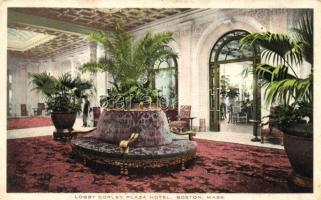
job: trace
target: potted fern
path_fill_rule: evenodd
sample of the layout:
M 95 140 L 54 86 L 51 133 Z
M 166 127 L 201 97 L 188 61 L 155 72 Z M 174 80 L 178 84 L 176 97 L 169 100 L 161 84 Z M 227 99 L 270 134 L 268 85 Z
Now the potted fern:
M 124 30 L 119 24 L 115 23 L 113 31 L 106 33 L 101 31 L 92 33 L 89 35 L 89 39 L 103 45 L 108 53 L 105 57 L 101 58 L 98 62 L 85 63 L 81 68 L 83 72 L 87 71 L 95 73 L 100 72 L 107 72 L 112 76 L 112 80 L 110 83 L 114 86 L 109 91 L 108 96 L 102 96 L 100 102 L 103 107 L 112 107 L 116 104 L 120 104 L 122 108 L 130 109 L 132 107 L 131 103 L 144 104 L 144 102 L 153 103 L 157 103 L 159 91 L 151 86 L 155 78 L 155 63 L 159 61 L 165 61 L 171 58 L 176 58 L 177 54 L 170 49 L 167 45 L 174 40 L 171 32 L 165 32 L 154 34 L 149 32 L 145 34 L 143 38 L 139 40 L 134 40 L 133 36 Z
M 254 71 L 262 81 L 263 85 L 266 87 L 265 100 L 268 105 L 278 105 L 277 120 L 278 126 L 284 133 L 284 147 L 294 171 L 292 178 L 293 183 L 300 186 L 307 187 L 312 187 L 313 167 L 313 73 L 313 21 L 311 16 L 307 15 L 299 21 L 297 28 L 293 28 L 293 35 L 288 35 L 268 32 L 258 33 L 253 33 L 246 36 L 241 40 L 241 47 L 249 45 L 258 45 L 262 48 L 261 57 L 265 63 L 254 66 Z M 310 64 L 311 68 L 310 74 L 305 77 L 299 76 L 293 67 L 302 67 L 304 61 Z
M 58 133 L 60 129 L 61 130 L 66 130 L 71 131 L 75 121 L 77 113 L 81 111 L 81 98 L 86 91 L 91 91 L 93 88 L 92 82 L 83 80 L 78 76 L 75 78 L 73 78 L 70 73 L 63 74 L 57 78 L 45 72 L 42 73 L 34 74 L 33 73 L 31 82 L 34 86 L 33 89 L 39 92 L 43 95 L 46 106 L 46 110 L 51 113 L 51 117 L 54 125 Z

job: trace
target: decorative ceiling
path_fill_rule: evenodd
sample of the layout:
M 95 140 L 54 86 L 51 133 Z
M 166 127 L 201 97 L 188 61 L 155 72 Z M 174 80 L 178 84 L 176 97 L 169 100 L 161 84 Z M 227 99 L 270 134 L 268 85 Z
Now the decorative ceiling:
M 29 31 L 25 30 L 21 30 L 10 28 L 8 28 L 8 50 L 18 51 L 22 51 L 23 52 L 32 48 L 55 38 L 55 36 L 47 34 Z
M 23 14 L 20 21 L 18 20 L 13 21 L 8 20 L 8 44 L 13 43 L 14 38 L 12 34 L 16 33 L 16 38 L 19 33 L 26 35 L 21 37 L 26 37 L 40 33 L 43 35 L 52 36 L 44 42 L 35 43 L 33 46 L 27 45 L 26 40 L 20 40 L 21 44 L 18 45 L 19 47 L 24 46 L 28 46 L 25 48 L 12 48 L 8 47 L 9 53 L 21 56 L 35 58 L 44 58 L 59 53 L 63 52 L 71 48 L 75 48 L 81 46 L 86 45 L 88 42 L 83 35 L 79 34 L 79 32 L 70 30 L 71 25 L 75 25 L 76 28 L 81 27 L 86 27 L 89 29 L 98 29 L 107 31 L 113 29 L 113 22 L 116 21 L 122 24 L 125 29 L 129 31 L 152 22 L 158 20 L 192 10 L 185 8 L 160 8 L 162 9 L 150 8 L 146 9 L 140 8 L 109 9 L 67 8 L 10 8 L 9 11 L 13 16 Z M 61 22 L 60 26 L 65 27 L 67 31 L 50 27 L 50 23 L 48 21 L 48 26 L 43 22 L 47 20 L 51 22 Z M 30 23 L 24 21 L 24 18 L 30 18 Z M 37 22 L 37 18 L 39 18 L 39 23 Z M 18 42 L 17 38 L 14 42 Z

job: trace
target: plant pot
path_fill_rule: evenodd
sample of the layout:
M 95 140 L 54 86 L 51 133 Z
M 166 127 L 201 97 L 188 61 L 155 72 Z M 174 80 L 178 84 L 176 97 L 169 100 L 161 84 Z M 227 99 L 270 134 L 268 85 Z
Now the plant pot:
M 284 147 L 287 154 L 290 162 L 293 169 L 293 173 L 291 179 L 294 184 L 303 187 L 312 187 L 313 171 L 313 138 L 304 136 L 308 132 L 312 132 L 312 125 L 307 125 L 301 124 L 303 125 L 297 125 L 287 129 L 283 129 L 284 135 Z
M 56 129 L 58 130 L 62 130 L 67 129 L 68 131 L 72 131 L 74 129 L 72 128 L 75 122 L 77 113 L 76 112 L 68 111 L 56 111 L 51 113 L 51 118 Z

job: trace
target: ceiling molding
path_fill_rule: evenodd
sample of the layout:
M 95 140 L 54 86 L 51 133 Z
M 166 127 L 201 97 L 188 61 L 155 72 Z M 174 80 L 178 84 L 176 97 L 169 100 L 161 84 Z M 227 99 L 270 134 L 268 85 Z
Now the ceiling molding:
M 79 25 L 67 22 L 57 20 L 43 17 L 20 13 L 15 11 L 9 10 L 8 15 L 8 24 L 12 23 L 25 24 L 33 26 L 44 27 L 51 30 L 63 32 L 80 35 L 87 35 L 91 33 L 92 32 L 99 30 L 99 29 L 92 28 Z

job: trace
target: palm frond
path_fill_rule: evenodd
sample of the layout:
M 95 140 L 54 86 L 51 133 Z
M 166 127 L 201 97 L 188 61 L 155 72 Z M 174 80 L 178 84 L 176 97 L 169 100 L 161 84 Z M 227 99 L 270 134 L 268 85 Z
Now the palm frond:
M 266 89 L 265 96 L 266 102 L 267 104 L 276 103 L 289 103 L 290 99 L 292 98 L 296 101 L 310 101 L 311 82 L 309 78 L 303 79 L 299 79 L 296 78 L 292 79 L 286 79 L 275 81 L 269 83 Z
M 292 29 L 293 32 L 296 40 L 301 42 L 299 44 L 304 55 L 305 60 L 311 64 L 313 64 L 313 20 L 312 16 L 307 14 L 306 16 L 301 19 L 298 23 L 298 26 Z
M 49 96 L 53 94 L 55 92 L 55 88 L 57 83 L 57 79 L 51 75 L 45 72 L 37 74 L 32 74 L 32 78 L 31 83 L 35 86 L 31 89 L 34 90 L 39 91 L 45 95 L 45 96 Z
M 297 76 L 296 72 L 292 69 L 295 64 L 297 66 L 302 64 L 304 59 L 311 64 L 313 69 L 313 21 L 311 16 L 307 15 L 299 21 L 298 26 L 293 29 L 294 36 L 268 32 L 262 33 L 254 33 L 246 35 L 240 42 L 241 44 L 241 48 L 248 46 L 253 46 L 257 45 L 261 47 L 261 56 L 265 63 L 263 64 L 256 65 L 252 73 L 257 73 L 258 77 L 265 82 L 266 87 L 265 98 L 267 104 L 272 103 L 280 103 L 289 105 L 290 101 L 298 102 L 301 101 L 312 104 L 313 88 L 312 74 L 307 78 L 303 79 Z
M 131 34 L 123 30 L 119 24 L 115 24 L 114 31 L 106 33 L 102 32 L 97 32 L 90 34 L 90 39 L 104 45 L 108 52 L 108 57 L 101 59 L 97 62 L 86 63 L 81 68 L 81 72 L 89 71 L 94 73 L 108 71 L 113 77 L 114 81 L 114 85 L 117 85 L 119 89 L 122 88 L 126 88 L 128 84 L 139 82 L 145 83 L 154 67 L 155 62 L 160 59 L 176 58 L 177 54 L 172 51 L 172 49 L 166 48 L 167 44 L 173 41 L 173 33 L 167 32 L 153 34 L 148 31 L 142 39 L 135 41 L 134 40 Z
M 101 61 L 98 63 L 89 62 L 82 65 L 82 67 L 80 69 L 81 72 L 87 72 L 87 71 L 95 73 L 101 71 L 106 71 L 107 69 L 107 61 L 105 60 L 106 61 Z
M 73 79 L 70 73 L 66 73 L 61 75 L 58 77 L 58 80 L 60 87 L 64 87 L 70 89 L 72 89 L 76 87 L 77 83 L 76 81 L 78 80 L 74 79 Z
M 297 41 L 293 39 L 287 35 L 276 33 L 265 32 L 261 33 L 255 33 L 249 34 L 244 37 L 240 40 L 241 48 L 243 48 L 246 46 L 252 46 L 257 45 L 263 47 L 261 54 L 262 57 L 265 61 L 267 63 L 271 62 L 276 65 L 289 65 L 289 67 L 295 64 L 301 64 L 303 61 L 303 56 L 302 51 Z

